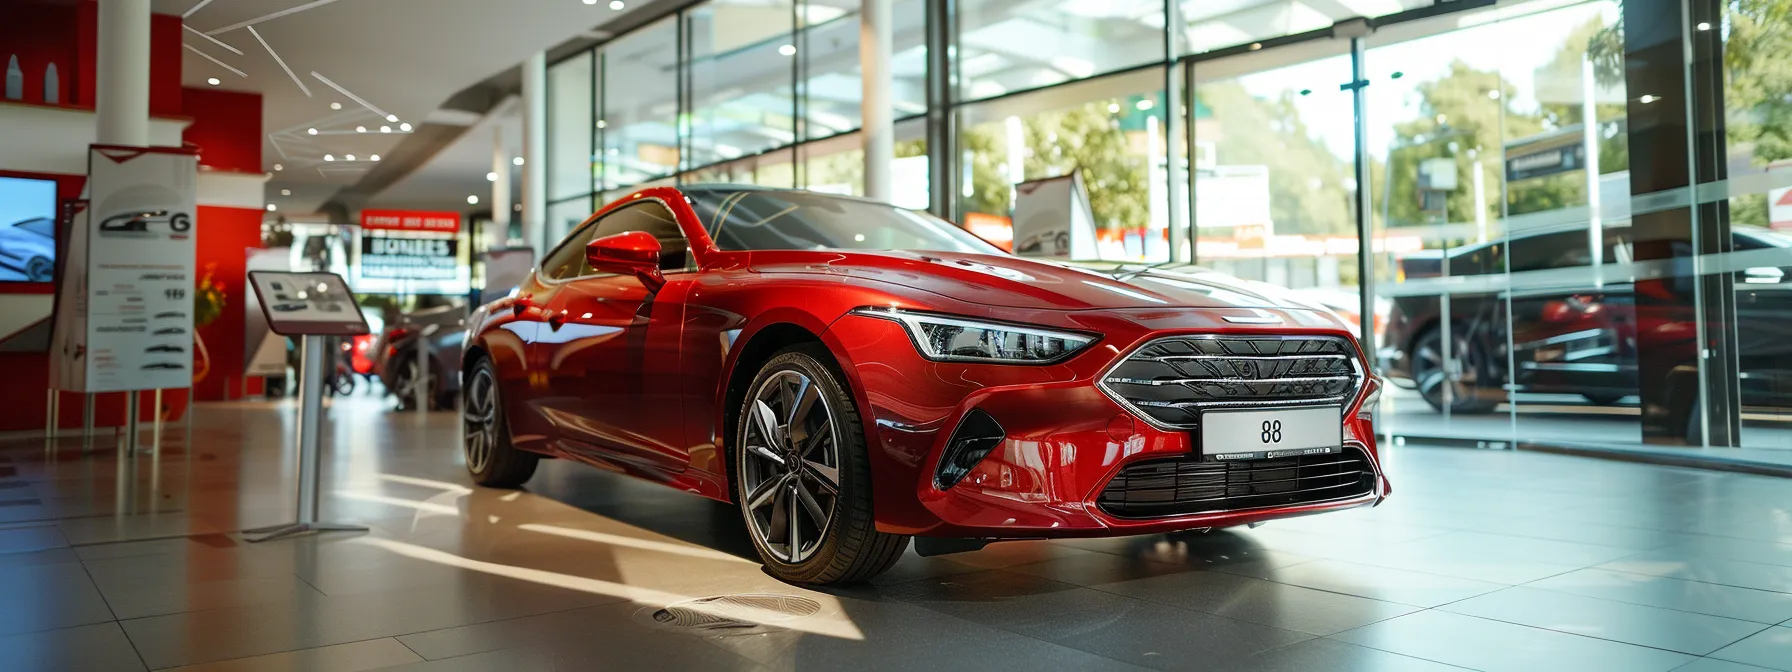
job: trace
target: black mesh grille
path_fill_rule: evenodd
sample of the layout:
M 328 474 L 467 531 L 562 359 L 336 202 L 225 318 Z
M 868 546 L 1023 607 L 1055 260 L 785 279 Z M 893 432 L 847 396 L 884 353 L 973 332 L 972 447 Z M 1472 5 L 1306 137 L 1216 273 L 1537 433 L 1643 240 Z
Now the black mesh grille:
M 1375 473 L 1363 451 L 1348 445 L 1340 453 L 1269 459 L 1221 461 L 1204 461 L 1193 456 L 1149 460 L 1126 466 L 1109 483 L 1097 502 L 1109 514 L 1124 518 L 1150 518 L 1312 503 L 1350 498 L 1373 492 Z
M 1111 371 L 1103 381 L 1103 387 L 1164 426 L 1180 428 L 1195 428 L 1202 407 L 1251 406 L 1267 404 L 1342 402 L 1355 392 L 1360 381 L 1353 359 L 1356 351 L 1344 339 L 1332 337 L 1217 337 L 1191 336 L 1159 338 L 1139 349 Z

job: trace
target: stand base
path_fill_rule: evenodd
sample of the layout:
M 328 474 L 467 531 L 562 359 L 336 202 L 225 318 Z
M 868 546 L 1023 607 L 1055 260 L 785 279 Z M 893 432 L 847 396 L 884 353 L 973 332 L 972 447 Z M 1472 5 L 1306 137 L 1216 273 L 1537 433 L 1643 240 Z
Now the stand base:
M 313 533 L 336 531 L 363 532 L 370 531 L 367 526 L 321 522 L 308 523 L 296 522 L 243 530 L 245 540 L 253 543 Z

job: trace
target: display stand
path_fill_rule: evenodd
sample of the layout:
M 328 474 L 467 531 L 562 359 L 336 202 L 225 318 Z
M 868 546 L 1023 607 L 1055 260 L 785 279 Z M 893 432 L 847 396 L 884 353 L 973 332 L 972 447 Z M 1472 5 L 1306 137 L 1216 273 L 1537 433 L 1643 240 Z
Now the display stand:
M 277 335 L 301 337 L 300 412 L 297 424 L 298 472 L 296 522 L 244 530 L 245 540 L 257 542 L 315 532 L 334 531 L 367 531 L 368 527 L 319 521 L 319 495 L 320 429 L 328 367 L 333 361 L 335 352 L 327 346 L 326 337 L 367 334 L 370 329 L 342 278 L 333 273 L 301 273 L 266 271 L 251 271 L 248 278 L 271 328 Z

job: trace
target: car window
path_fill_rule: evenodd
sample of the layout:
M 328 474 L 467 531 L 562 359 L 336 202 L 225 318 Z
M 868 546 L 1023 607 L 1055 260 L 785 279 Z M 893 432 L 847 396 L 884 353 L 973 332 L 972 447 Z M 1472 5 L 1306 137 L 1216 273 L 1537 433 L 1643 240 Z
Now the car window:
M 594 234 L 591 240 L 631 231 L 642 231 L 654 236 L 661 245 L 660 267 L 662 271 L 674 271 L 695 270 L 694 260 L 685 237 L 674 216 L 665 206 L 656 201 L 643 201 L 622 208 L 607 214 L 597 221 Z M 584 263 L 580 275 L 591 275 L 597 272 Z
M 1514 238 L 1510 244 L 1509 270 L 1513 273 L 1584 266 L 1590 265 L 1592 261 L 1585 231 L 1568 231 L 1558 233 Z
M 576 229 L 564 239 L 560 246 L 546 257 L 540 267 L 540 276 L 550 279 L 567 279 L 578 276 L 586 265 L 584 251 L 596 228 L 593 222 L 588 221 Z
M 952 224 L 925 214 L 881 203 L 806 191 L 719 187 L 687 189 L 686 193 L 717 246 L 724 250 L 929 250 L 1002 255 L 1006 253 Z

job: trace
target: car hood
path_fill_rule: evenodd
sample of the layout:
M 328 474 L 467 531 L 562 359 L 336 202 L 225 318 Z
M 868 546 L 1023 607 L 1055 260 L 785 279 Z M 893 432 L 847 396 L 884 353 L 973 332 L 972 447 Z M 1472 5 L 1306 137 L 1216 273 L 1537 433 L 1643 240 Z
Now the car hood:
M 906 286 L 966 302 L 1014 308 L 1072 310 L 1181 307 L 1198 308 L 1245 308 L 1328 311 L 1324 306 L 1272 285 L 1247 281 L 1196 266 L 1052 262 L 1007 256 L 938 252 L 877 251 L 754 251 L 748 265 L 759 273 L 814 273 L 849 276 Z

